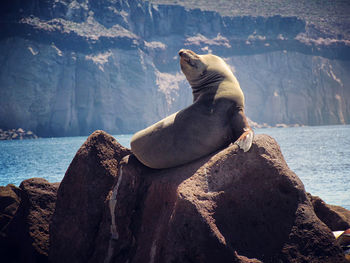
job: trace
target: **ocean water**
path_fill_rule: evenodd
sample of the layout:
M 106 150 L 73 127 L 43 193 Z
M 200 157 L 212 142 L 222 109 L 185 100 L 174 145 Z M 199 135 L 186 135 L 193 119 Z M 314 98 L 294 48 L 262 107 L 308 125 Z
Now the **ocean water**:
M 307 191 L 314 195 L 319 195 L 326 203 L 342 206 L 350 210 L 350 125 L 302 127 L 284 128 L 255 129 L 255 134 L 267 134 L 276 139 L 289 166 L 300 178 L 304 184 Z M 0 185 L 5 185 L 12 183 L 18 186 L 22 180 L 34 177 L 42 177 L 51 182 L 57 182 L 61 181 L 72 159 L 79 148 L 87 138 L 87 137 L 45 138 L 34 140 L 12 141 L 0 141 Z M 123 146 L 130 147 L 130 139 L 132 135 L 116 135 L 114 136 Z

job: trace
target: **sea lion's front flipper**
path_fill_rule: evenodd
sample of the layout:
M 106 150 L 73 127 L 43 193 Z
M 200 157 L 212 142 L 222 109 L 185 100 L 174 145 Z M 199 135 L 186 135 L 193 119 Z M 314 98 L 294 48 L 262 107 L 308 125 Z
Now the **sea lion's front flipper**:
M 250 128 L 244 132 L 234 143 L 234 144 L 238 145 L 240 149 L 241 149 L 245 152 L 249 151 L 249 150 L 251 147 L 253 140 L 254 136 L 254 132 Z
M 239 109 L 234 115 L 234 118 L 232 118 L 232 124 L 231 124 L 234 143 L 235 144 L 239 146 L 239 148 L 246 152 L 250 150 L 253 141 L 254 135 L 254 133 L 250 126 L 249 127 L 248 121 L 244 113 L 243 109 Z

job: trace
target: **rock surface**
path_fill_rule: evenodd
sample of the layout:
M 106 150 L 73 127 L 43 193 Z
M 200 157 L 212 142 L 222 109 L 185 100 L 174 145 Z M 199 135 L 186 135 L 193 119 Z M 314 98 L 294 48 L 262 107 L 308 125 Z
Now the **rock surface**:
M 290 170 L 285 162 L 278 145 L 271 137 L 264 135 L 257 135 L 250 151 L 244 154 L 233 145 L 223 150 L 184 166 L 161 170 L 152 170 L 140 164 L 128 150 L 122 147 L 108 134 L 98 131 L 91 135 L 78 152 L 71 164 L 59 188 L 56 208 L 50 228 L 50 249 L 49 258 L 51 262 L 184 262 L 345 262 L 341 249 L 336 243 L 331 230 L 318 218 L 299 178 Z
M 0 224 L 1 238 L 5 237 L 4 236 L 4 232 L 6 228 L 9 223 L 13 218 L 17 211 L 21 201 L 21 190 L 17 187 L 11 184 L 10 184 L 5 187 L 4 186 L 0 186 L 0 201 L 1 199 L 0 206 Z
M 12 185 L 4 187 L 0 187 L 0 253 L 2 262 L 17 263 L 32 263 L 37 262 L 39 263 L 48 262 L 49 240 L 49 224 L 55 207 L 56 199 L 56 192 L 60 183 L 49 183 L 44 179 L 38 178 L 34 178 L 23 181 L 19 188 Z
M 36 139 L 39 137 L 36 135 L 31 131 L 25 131 L 21 128 L 16 129 L 4 130 L 0 129 L 0 140 L 15 140 L 32 139 Z
M 343 258 L 329 230 L 344 230 L 350 226 L 350 211 L 343 208 L 326 204 L 318 197 L 305 194 L 302 184 L 286 165 L 275 141 L 268 136 L 260 135 L 255 138 L 254 146 L 248 154 L 241 153 L 233 146 L 188 165 L 166 170 L 153 170 L 145 167 L 135 159 L 128 149 L 121 146 L 109 135 L 101 131 L 95 131 L 77 153 L 60 187 L 57 210 L 50 227 L 51 240 L 50 257 L 52 262 L 63 262 L 67 260 L 77 262 L 153 262 L 193 262 L 217 262 L 278 262 L 342 262 Z M 48 262 L 49 242 L 49 226 L 55 205 L 58 183 L 51 184 L 41 178 L 33 178 L 22 182 L 19 188 L 12 185 L 0 188 L 0 253 L 4 262 Z M 324 224 L 316 218 L 315 214 Z
M 310 195 L 308 195 L 311 201 L 314 208 L 314 210 L 316 214 L 332 231 L 342 231 L 347 229 L 350 228 L 350 211 L 347 210 L 342 207 L 333 205 L 326 204 L 321 198 L 317 196 L 313 196 L 309 194 Z
M 67 171 L 58 191 L 56 207 L 50 227 L 50 252 L 49 256 L 50 262 L 88 262 L 98 244 L 96 239 L 100 226 L 105 206 L 105 201 L 116 179 L 120 160 L 131 151 L 123 147 L 111 136 L 101 131 L 95 131 L 87 140 L 78 151 Z M 107 248 L 109 244 L 104 244 Z
M 129 133 L 142 129 L 172 113 L 189 105 L 192 99 L 191 90 L 180 70 L 177 57 L 178 50 L 185 47 L 200 53 L 212 52 L 225 58 L 235 72 L 245 94 L 247 115 L 254 121 L 274 126 L 278 123 L 308 125 L 339 124 L 350 124 L 350 102 L 345 99 L 350 97 L 350 42 L 347 25 L 341 25 L 339 31 L 345 35 L 320 30 L 304 18 L 295 16 L 292 1 L 287 7 L 294 12 L 289 15 L 250 15 L 237 7 L 234 16 L 223 16 L 213 11 L 203 11 L 175 5 L 159 5 L 139 0 L 119 0 L 79 1 L 49 0 L 44 2 L 37 0 L 20 1 L 5 3 L 1 9 L 0 44 L 0 77 L 0 127 L 5 130 L 20 126 L 41 136 L 87 135 L 99 128 L 112 134 Z M 332 21 L 337 21 L 337 15 L 350 6 L 343 1 L 341 8 L 334 7 Z M 326 16 L 319 15 L 319 24 L 325 25 Z

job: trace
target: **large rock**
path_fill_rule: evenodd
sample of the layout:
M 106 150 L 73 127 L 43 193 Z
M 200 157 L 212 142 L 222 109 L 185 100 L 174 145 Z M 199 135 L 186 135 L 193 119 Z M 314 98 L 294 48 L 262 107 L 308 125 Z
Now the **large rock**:
M 116 179 L 120 160 L 131 151 L 123 147 L 111 136 L 102 131 L 97 131 L 90 135 L 86 142 L 81 146 L 69 167 L 62 181 L 57 194 L 57 201 L 55 211 L 50 228 L 50 238 L 51 242 L 49 258 L 51 262 L 87 262 L 98 244 L 96 244 L 96 237 L 98 233 L 104 209 L 104 203 Z
M 56 194 L 59 184 L 57 183 L 49 183 L 44 179 L 38 178 L 34 178 L 23 181 L 19 188 L 12 185 L 0 188 L 0 248 L 1 260 L 4 262 L 48 262 L 49 238 L 49 224 L 55 207 L 56 199 Z
M 145 167 L 126 149 L 117 144 L 111 136 L 98 131 L 91 136 L 78 152 L 67 172 L 58 192 L 57 204 L 50 230 L 51 235 L 50 260 L 56 262 L 236 262 L 344 262 L 344 257 L 340 248 L 336 243 L 331 231 L 315 214 L 311 203 L 300 180 L 288 167 L 277 144 L 271 137 L 264 135 L 257 135 L 250 151 L 244 154 L 233 145 L 223 150 L 184 166 L 162 170 L 153 170 Z

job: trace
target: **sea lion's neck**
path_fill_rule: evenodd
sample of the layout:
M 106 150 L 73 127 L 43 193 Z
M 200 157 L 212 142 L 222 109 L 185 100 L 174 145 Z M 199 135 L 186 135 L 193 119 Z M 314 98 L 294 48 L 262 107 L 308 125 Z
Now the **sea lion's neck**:
M 216 92 L 220 85 L 224 82 L 227 82 L 225 83 L 232 81 L 227 77 L 222 75 L 216 74 L 206 74 L 206 75 L 199 79 L 190 83 L 191 85 L 193 96 L 193 102 L 194 102 L 198 99 L 199 95 L 206 93 L 210 93 L 211 92 L 216 93 Z
M 209 88 L 216 87 L 224 80 L 224 77 L 220 75 L 216 74 L 206 74 L 206 75 L 201 77 L 201 78 L 190 82 L 190 84 L 193 90 L 193 92 L 196 92 L 205 89 Z

